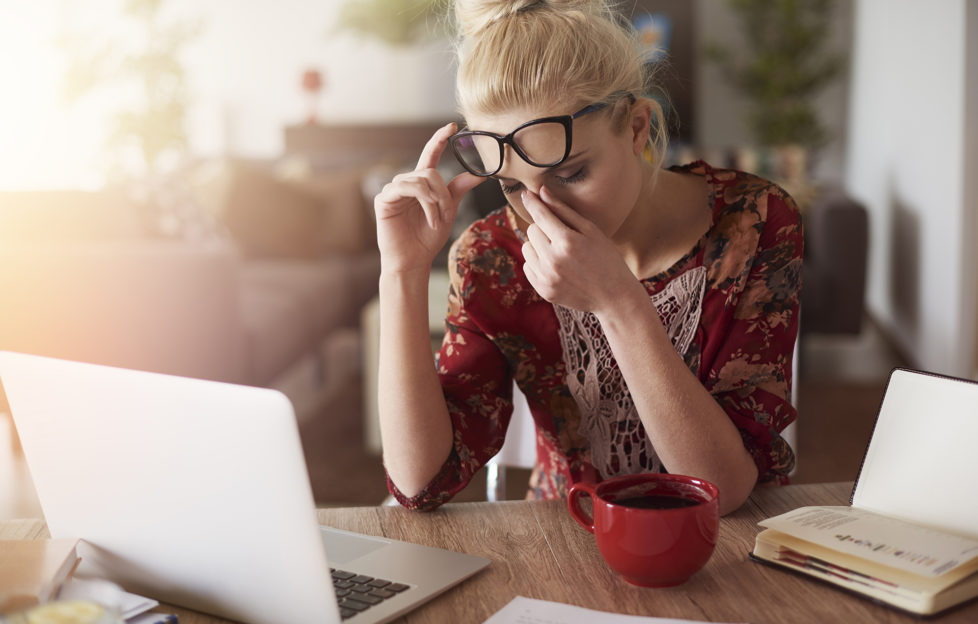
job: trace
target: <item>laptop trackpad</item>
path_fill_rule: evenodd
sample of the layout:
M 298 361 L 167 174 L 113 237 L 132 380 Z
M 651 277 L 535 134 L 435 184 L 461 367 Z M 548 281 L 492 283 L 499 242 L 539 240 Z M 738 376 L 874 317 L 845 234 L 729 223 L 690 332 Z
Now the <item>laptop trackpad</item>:
M 328 559 L 331 565 L 341 565 L 362 557 L 374 551 L 389 545 L 389 541 L 382 538 L 378 538 L 321 526 L 321 531 Z

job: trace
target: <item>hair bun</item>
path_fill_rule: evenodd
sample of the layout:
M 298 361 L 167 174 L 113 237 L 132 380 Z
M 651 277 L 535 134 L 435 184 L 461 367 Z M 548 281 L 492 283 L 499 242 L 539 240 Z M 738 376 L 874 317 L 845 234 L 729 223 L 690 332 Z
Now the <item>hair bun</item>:
M 558 12 L 575 10 L 587 13 L 600 13 L 607 9 L 605 0 L 455 0 L 455 14 L 460 35 L 464 38 L 476 37 L 493 23 L 518 14 L 538 9 L 547 9 Z

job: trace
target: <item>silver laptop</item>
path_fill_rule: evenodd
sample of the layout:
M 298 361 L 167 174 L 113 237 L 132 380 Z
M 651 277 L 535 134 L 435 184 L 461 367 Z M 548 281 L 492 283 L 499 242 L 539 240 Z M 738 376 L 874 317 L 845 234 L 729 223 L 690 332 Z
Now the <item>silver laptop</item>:
M 318 525 L 292 404 L 278 391 L 4 352 L 0 352 L 0 377 L 51 536 L 82 538 L 80 575 L 111 579 L 128 591 L 250 624 L 361 622 L 384 622 L 399 616 L 489 565 L 488 559 L 407 543 L 339 531 Z M 378 586 L 379 603 L 365 608 L 360 600 L 351 611 L 342 607 L 349 597 L 334 589 L 332 568 L 362 577 L 354 585 Z M 364 582 L 363 577 L 379 579 L 376 583 Z

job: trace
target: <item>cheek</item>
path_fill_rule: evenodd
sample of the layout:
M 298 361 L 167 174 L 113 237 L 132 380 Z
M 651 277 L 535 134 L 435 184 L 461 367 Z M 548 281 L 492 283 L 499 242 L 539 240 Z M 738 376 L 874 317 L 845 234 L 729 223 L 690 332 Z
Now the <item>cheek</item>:
M 619 202 L 620 189 L 617 181 L 613 179 L 611 184 L 594 179 L 582 183 L 565 186 L 557 186 L 553 191 L 557 198 L 583 216 L 599 225 L 608 218 L 610 209 Z
M 633 210 L 637 199 L 634 182 L 626 175 L 621 175 L 617 171 L 600 183 L 587 184 L 579 188 L 568 187 L 561 190 L 562 194 L 555 193 L 558 198 L 592 223 L 607 236 L 613 236 L 621 227 Z

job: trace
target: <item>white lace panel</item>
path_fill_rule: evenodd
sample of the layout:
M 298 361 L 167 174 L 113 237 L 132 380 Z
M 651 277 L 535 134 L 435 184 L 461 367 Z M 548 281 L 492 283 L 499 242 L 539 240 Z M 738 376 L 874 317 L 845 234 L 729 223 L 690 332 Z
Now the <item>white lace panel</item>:
M 569 388 L 581 412 L 581 434 L 590 441 L 592 463 L 602 478 L 623 474 L 661 471 L 661 463 L 642 425 L 627 387 L 599 322 L 593 314 L 555 305 Z M 696 267 L 674 278 L 662 291 L 650 297 L 677 352 L 683 357 L 691 343 L 700 319 L 706 280 L 706 267 Z

